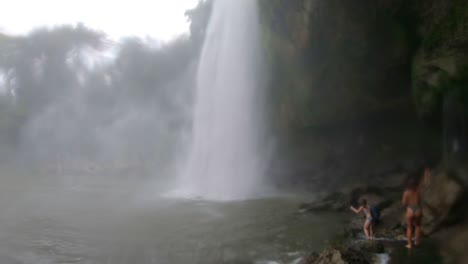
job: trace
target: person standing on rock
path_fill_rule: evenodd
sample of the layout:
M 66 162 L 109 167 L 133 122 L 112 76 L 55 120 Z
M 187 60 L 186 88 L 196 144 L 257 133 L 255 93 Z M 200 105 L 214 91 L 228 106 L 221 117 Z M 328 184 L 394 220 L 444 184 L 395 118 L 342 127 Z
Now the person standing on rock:
M 414 246 L 418 246 L 420 244 L 421 236 L 421 225 L 423 214 L 422 210 L 421 193 L 418 178 L 414 177 L 408 180 L 406 189 L 403 194 L 402 203 L 406 211 L 407 235 L 408 244 L 405 246 L 410 249 L 413 247 L 412 237 L 414 230 L 415 237 Z M 430 172 L 429 168 L 425 168 L 423 178 L 424 182 L 428 181 Z
M 361 202 L 361 206 L 357 209 L 352 206 L 351 205 L 350 209 L 357 214 L 364 212 L 366 218 L 363 229 L 367 239 L 372 240 L 374 239 L 373 228 L 373 226 L 374 220 L 371 214 L 371 212 L 366 199 L 362 199 Z

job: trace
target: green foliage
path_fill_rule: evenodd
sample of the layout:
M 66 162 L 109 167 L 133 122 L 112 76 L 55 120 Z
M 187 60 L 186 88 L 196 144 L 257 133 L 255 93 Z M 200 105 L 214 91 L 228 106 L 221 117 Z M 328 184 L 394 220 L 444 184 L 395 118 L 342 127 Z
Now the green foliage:
M 81 134 L 85 144 L 94 145 L 87 138 L 91 138 L 92 129 L 111 124 L 122 115 L 126 115 L 125 110 L 136 106 L 156 112 L 166 111 L 171 114 L 172 123 L 181 122 L 181 109 L 176 106 L 178 98 L 190 86 L 170 84 L 178 81 L 179 76 L 185 73 L 197 55 L 198 49 L 188 37 L 181 37 L 160 47 L 136 38 L 127 39 L 115 46 L 102 34 L 79 25 L 35 30 L 29 35 L 18 37 L 0 35 L 0 121 L 0 146 L 19 144 L 24 130 L 38 118 L 51 114 L 52 119 L 66 116 L 70 119 L 76 119 L 74 125 L 84 130 Z M 101 62 L 100 51 L 111 46 L 116 50 L 114 59 Z M 98 60 L 93 66 L 88 65 L 90 60 Z
M 185 15 L 190 23 L 190 33 L 192 40 L 200 46 L 202 44 L 211 14 L 212 7 L 213 3 L 213 0 L 200 0 L 198 4 L 195 8 L 186 11 Z
M 421 79 L 418 75 L 419 70 L 417 64 L 413 62 L 412 69 L 412 89 L 413 95 L 418 113 L 422 116 L 426 116 L 430 114 L 441 105 L 442 100 L 441 99 L 441 93 L 440 89 L 431 89 L 430 85 L 425 81 Z
M 418 111 L 421 116 L 430 116 L 441 111 L 441 107 L 445 96 L 450 95 L 464 106 L 465 111 L 468 115 L 468 90 L 466 89 L 468 86 L 468 66 L 464 66 L 459 69 L 455 75 L 451 75 L 447 72 L 439 68 L 433 67 L 431 77 L 436 80 L 430 83 L 416 76 L 413 76 L 413 93 Z
M 439 47 L 452 40 L 462 37 L 466 38 L 466 34 L 468 34 L 468 2 L 464 0 L 456 0 L 447 2 L 448 7 L 447 10 L 436 10 L 432 12 L 442 12 L 439 19 L 436 20 L 432 23 L 428 33 L 424 35 L 422 43 L 423 47 L 428 50 L 432 50 Z
M 113 66 L 117 73 L 115 75 L 117 90 L 125 93 L 128 100 L 136 100 L 140 102 L 154 103 L 155 99 L 161 105 L 167 105 L 170 101 L 171 91 L 167 91 L 168 87 L 166 84 L 172 81 L 180 72 L 185 70 L 194 58 L 196 54 L 196 50 L 188 38 L 182 37 L 160 48 L 153 48 L 147 45 L 139 39 L 134 38 L 125 40 L 120 46 L 120 50 Z
M 439 90 L 443 91 L 445 93 L 450 93 L 464 106 L 464 110 L 467 115 L 468 113 L 468 88 L 467 90 L 468 84 L 468 66 L 466 66 L 460 69 L 459 69 L 455 76 L 452 77 L 447 74 L 443 74 L 440 82 L 440 86 Z

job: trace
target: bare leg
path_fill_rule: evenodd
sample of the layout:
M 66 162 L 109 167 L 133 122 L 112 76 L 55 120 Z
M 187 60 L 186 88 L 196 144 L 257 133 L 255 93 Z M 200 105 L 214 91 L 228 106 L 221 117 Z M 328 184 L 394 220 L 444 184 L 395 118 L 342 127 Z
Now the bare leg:
M 370 233 L 369 231 L 371 239 L 372 241 L 374 238 L 374 234 L 373 225 L 371 222 L 369 225 L 369 229 Z
M 369 230 L 370 222 L 366 220 L 364 226 L 364 231 L 367 239 L 371 239 L 371 235 Z
M 406 247 L 408 248 L 412 248 L 412 242 L 413 224 L 413 220 L 412 213 L 407 212 L 406 216 L 407 228 L 407 237 L 408 243 Z
M 421 238 L 421 226 L 419 225 L 418 224 L 415 228 L 415 246 L 418 246 L 420 244 Z
M 421 238 L 421 226 L 422 214 L 420 210 L 416 215 L 415 218 L 416 218 L 414 222 L 415 222 L 415 246 L 418 246 L 420 244 Z

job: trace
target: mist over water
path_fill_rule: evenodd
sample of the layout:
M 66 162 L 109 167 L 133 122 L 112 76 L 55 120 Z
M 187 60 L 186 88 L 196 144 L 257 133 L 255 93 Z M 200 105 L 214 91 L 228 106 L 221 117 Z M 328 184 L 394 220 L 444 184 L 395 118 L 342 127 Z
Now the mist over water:
M 206 16 L 202 26 L 194 21 L 191 36 L 183 36 L 166 45 L 155 46 L 153 42 L 136 38 L 123 39 L 120 43 L 110 43 L 106 36 L 81 25 L 39 29 L 24 37 L 0 36 L 0 264 L 28 264 L 71 263 L 96 264 L 275 263 L 295 263 L 306 252 L 320 249 L 342 220 L 333 214 L 324 216 L 296 214 L 298 204 L 309 197 L 292 196 L 265 197 L 266 173 L 271 147 L 268 141 L 264 106 L 266 99 L 257 2 L 253 0 L 216 0 L 212 2 L 201 2 L 197 10 L 188 12 L 193 19 L 199 15 Z M 162 195 L 173 189 L 174 182 L 179 186 L 175 198 Z
M 261 149 L 260 138 L 263 120 L 261 119 L 262 105 L 260 98 L 261 86 L 260 74 L 261 62 L 259 21 L 256 1 L 248 0 L 216 0 L 214 4 L 211 19 L 209 23 L 198 70 L 193 127 L 193 140 L 186 167 L 182 171 L 179 188 L 183 194 L 217 200 L 245 199 L 254 196 L 262 183 L 265 167 L 265 153 Z

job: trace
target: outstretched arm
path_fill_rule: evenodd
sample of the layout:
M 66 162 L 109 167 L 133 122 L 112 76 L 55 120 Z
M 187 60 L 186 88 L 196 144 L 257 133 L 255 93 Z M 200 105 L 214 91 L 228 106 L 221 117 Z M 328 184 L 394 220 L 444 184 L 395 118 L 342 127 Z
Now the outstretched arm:
M 363 209 L 363 207 L 362 206 L 357 209 L 352 206 L 351 205 L 350 209 L 357 214 L 361 212 Z
M 425 170 L 422 182 L 421 182 L 419 190 L 422 192 L 424 192 L 431 184 L 431 172 L 429 170 Z
M 402 200 L 402 204 L 404 208 L 405 206 L 405 209 L 408 205 L 408 194 L 406 190 L 403 194 Z

